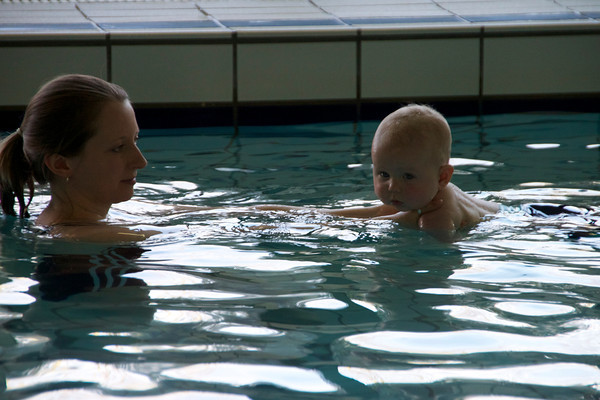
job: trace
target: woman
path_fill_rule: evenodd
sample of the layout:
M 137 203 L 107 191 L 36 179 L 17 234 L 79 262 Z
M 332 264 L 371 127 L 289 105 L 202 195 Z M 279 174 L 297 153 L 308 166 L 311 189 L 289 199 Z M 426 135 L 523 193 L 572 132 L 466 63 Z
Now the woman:
M 20 218 L 28 217 L 28 207 L 34 192 L 34 181 L 50 186 L 50 201 L 37 218 L 36 224 L 47 227 L 51 235 L 74 239 L 97 241 L 119 241 L 142 240 L 154 232 L 136 231 L 103 222 L 112 204 L 128 200 L 132 197 L 138 169 L 145 168 L 147 162 L 137 146 L 138 128 L 134 112 L 126 92 L 119 86 L 95 77 L 83 75 L 65 75 L 57 78 L 44 85 L 32 99 L 27 107 L 21 127 L 0 143 L 0 201 L 4 214 L 14 215 L 15 197 L 18 201 Z M 25 186 L 29 191 L 29 200 L 25 199 Z

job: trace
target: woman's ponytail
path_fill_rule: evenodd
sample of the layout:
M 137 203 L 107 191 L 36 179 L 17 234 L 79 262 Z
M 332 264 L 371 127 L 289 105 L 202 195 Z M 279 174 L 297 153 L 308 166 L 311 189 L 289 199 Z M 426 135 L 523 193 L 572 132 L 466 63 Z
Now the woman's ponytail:
M 0 144 L 0 203 L 4 214 L 9 215 L 16 216 L 14 209 L 16 197 L 19 204 L 19 217 L 24 218 L 29 217 L 28 208 L 34 193 L 34 184 L 31 167 L 23 150 L 24 144 L 23 132 L 19 129 L 4 139 Z M 29 199 L 25 202 L 25 185 L 29 190 Z

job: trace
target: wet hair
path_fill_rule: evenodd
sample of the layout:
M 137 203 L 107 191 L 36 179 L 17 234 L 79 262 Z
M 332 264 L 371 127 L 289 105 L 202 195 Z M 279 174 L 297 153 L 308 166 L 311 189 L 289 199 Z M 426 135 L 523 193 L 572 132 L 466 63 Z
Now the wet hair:
M 373 144 L 382 140 L 394 140 L 407 145 L 427 145 L 432 147 L 432 161 L 441 165 L 448 164 L 450 158 L 452 139 L 450 127 L 443 115 L 432 107 L 427 105 L 414 104 L 410 104 L 396 110 L 383 119 L 376 132 Z
M 108 102 L 121 102 L 128 101 L 128 95 L 122 87 L 92 76 L 73 74 L 60 76 L 46 83 L 33 97 L 27 106 L 21 126 L 0 143 L 0 201 L 3 212 L 8 215 L 16 215 L 14 208 L 16 198 L 19 204 L 21 218 L 28 217 L 28 207 L 34 193 L 34 181 L 43 184 L 53 181 L 54 175 L 44 163 L 47 155 L 58 154 L 66 157 L 75 156 L 81 152 L 85 144 L 96 132 L 98 115 Z M 29 201 L 25 201 L 25 185 L 29 191 Z

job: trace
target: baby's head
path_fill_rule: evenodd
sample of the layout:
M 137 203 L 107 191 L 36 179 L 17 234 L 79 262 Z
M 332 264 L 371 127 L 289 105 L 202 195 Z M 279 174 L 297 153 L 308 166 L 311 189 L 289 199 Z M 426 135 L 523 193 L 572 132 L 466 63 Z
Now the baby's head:
M 427 106 L 412 104 L 397 110 L 386 117 L 380 124 L 373 139 L 372 147 L 373 175 L 375 192 L 384 203 L 393 205 L 400 210 L 417 209 L 423 207 L 432 200 L 438 191 L 449 183 L 453 170 L 449 163 L 451 148 L 451 133 L 448 123 L 440 113 Z
M 439 167 L 449 163 L 452 141 L 450 128 L 444 117 L 437 110 L 425 105 L 410 104 L 397 110 L 388 115 L 380 124 L 373 139 L 372 150 L 376 150 L 376 146 L 402 146 L 408 148 L 416 148 L 425 149 L 431 153 L 431 162 L 434 166 Z

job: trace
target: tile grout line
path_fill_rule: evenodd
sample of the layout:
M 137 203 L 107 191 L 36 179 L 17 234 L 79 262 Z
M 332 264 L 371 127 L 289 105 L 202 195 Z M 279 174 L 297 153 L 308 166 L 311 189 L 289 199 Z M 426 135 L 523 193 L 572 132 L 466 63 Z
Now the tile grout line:
M 333 13 L 326 10 L 321 6 L 317 4 L 316 4 L 314 0 L 308 0 L 308 3 L 311 4 L 325 14 L 330 16 L 337 21 L 341 23 L 346 26 L 350 26 L 345 21 L 336 14 Z
M 478 94 L 478 111 L 480 116 L 483 115 L 483 104 L 484 68 L 485 67 L 484 62 L 484 51 L 485 45 L 484 41 L 485 33 L 485 29 L 482 25 L 480 29 L 479 42 L 479 71 Z
M 110 32 L 106 32 L 106 67 L 107 81 L 111 82 L 113 81 L 112 76 L 112 43 L 110 35 Z
M 232 43 L 232 116 L 234 128 L 234 136 L 237 136 L 239 132 L 239 98 L 238 67 L 238 38 L 237 31 L 232 31 L 232 37 L 231 35 Z
M 358 28 L 357 32 L 356 47 L 356 101 L 356 113 L 355 118 L 357 122 L 361 120 L 361 113 L 362 91 L 362 30 Z

